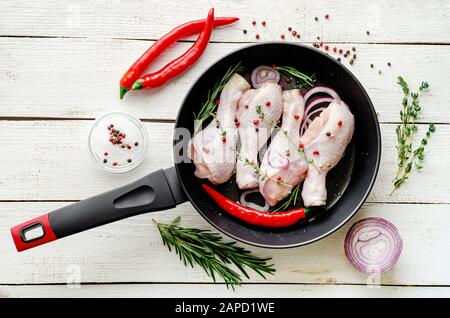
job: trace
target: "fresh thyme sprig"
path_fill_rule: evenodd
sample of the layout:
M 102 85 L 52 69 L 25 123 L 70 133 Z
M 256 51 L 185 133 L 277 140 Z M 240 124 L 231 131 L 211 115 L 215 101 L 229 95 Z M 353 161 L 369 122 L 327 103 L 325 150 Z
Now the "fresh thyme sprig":
M 227 287 L 233 289 L 242 282 L 242 278 L 241 274 L 248 278 L 249 276 L 244 267 L 246 267 L 253 270 L 265 279 L 265 274 L 269 274 L 273 275 L 275 271 L 274 264 L 266 263 L 272 258 L 262 258 L 252 255 L 250 251 L 235 245 L 237 242 L 223 242 L 220 235 L 211 231 L 194 228 L 185 228 L 180 226 L 181 217 L 177 217 L 171 223 L 165 224 L 153 220 L 157 226 L 164 244 L 171 252 L 173 248 L 185 266 L 189 266 L 194 267 L 194 264 L 201 266 L 209 277 L 216 283 L 216 275 L 220 276 L 224 281 Z M 235 265 L 238 271 L 231 269 L 229 265 Z
M 315 74 L 309 76 L 303 73 L 292 67 L 288 66 L 276 66 L 275 69 L 286 76 L 293 77 L 297 80 L 298 84 L 297 83 L 296 88 L 300 88 L 304 87 L 306 88 L 310 87 L 314 85 L 316 81 Z
M 287 130 L 282 129 L 277 123 L 278 122 L 274 120 L 270 122 L 270 126 L 275 129 L 276 129 L 288 138 L 289 142 L 295 147 L 296 147 L 297 151 L 301 153 L 301 152 L 305 151 L 300 147 L 300 144 L 295 144 L 295 143 L 289 135 Z
M 244 68 L 241 64 L 240 62 L 234 66 L 230 67 L 219 81 L 215 83 L 212 90 L 209 90 L 207 96 L 206 101 L 202 105 L 198 113 L 194 113 L 195 126 L 194 129 L 194 135 L 201 129 L 203 122 L 215 113 L 217 107 L 216 102 L 222 90 L 227 83 L 234 74 L 238 72 L 243 72 Z
M 398 78 L 398 83 L 402 89 L 404 94 L 402 102 L 402 109 L 400 112 L 400 117 L 402 124 L 396 127 L 397 143 L 397 158 L 398 156 L 397 171 L 393 181 L 393 188 L 390 194 L 391 195 L 416 171 L 423 169 L 423 161 L 425 157 L 425 146 L 428 142 L 431 133 L 434 133 L 436 129 L 433 123 L 430 124 L 424 138 L 422 138 L 420 145 L 413 149 L 413 138 L 419 128 L 415 122 L 421 109 L 419 102 L 420 93 L 428 89 L 429 85 L 428 82 L 422 82 L 419 88 L 419 91 L 410 93 L 409 87 L 405 80 L 400 75 Z M 409 102 L 409 98 L 411 95 L 411 102 Z
M 281 186 L 292 187 L 292 186 L 286 183 L 279 177 L 277 178 L 269 176 L 266 172 L 261 170 L 261 169 L 257 163 L 248 159 L 248 158 L 244 157 L 239 153 L 237 153 L 237 160 L 241 161 L 244 165 L 245 166 L 251 166 L 256 174 L 261 177 L 261 181 L 268 179 L 269 179 L 275 182 L 276 182 L 277 185 Z

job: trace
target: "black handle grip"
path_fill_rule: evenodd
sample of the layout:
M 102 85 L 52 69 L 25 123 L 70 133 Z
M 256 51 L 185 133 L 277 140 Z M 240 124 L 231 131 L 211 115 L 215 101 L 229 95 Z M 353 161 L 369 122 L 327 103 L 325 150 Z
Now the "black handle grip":
M 121 187 L 56 210 L 46 215 L 43 232 L 43 236 L 28 242 L 22 238 L 24 229 L 33 228 L 33 222 L 26 222 L 12 229 L 14 239 L 17 247 L 22 250 L 46 243 L 49 241 L 67 236 L 138 214 L 154 211 L 158 211 L 172 208 L 186 200 L 185 194 L 179 183 L 174 167 L 168 169 L 156 171 L 130 184 Z M 51 240 L 45 235 L 53 235 Z

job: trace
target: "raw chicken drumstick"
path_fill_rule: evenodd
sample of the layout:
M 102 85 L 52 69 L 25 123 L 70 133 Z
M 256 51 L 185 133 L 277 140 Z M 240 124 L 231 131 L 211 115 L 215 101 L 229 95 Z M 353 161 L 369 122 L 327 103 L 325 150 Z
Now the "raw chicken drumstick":
M 250 189 L 258 187 L 259 177 L 255 172 L 253 166 L 246 164 L 241 160 L 247 160 L 254 163 L 258 163 L 258 153 L 262 146 L 264 146 L 272 130 L 270 123 L 279 119 L 282 113 L 282 91 L 278 84 L 273 82 L 266 82 L 260 88 L 247 91 L 240 100 L 236 117 L 236 123 L 239 127 L 239 134 L 241 143 L 240 158 L 237 162 L 236 169 L 236 180 L 240 189 Z
M 327 197 L 326 182 L 326 175 L 341 159 L 347 146 L 351 140 L 354 130 L 354 117 L 345 103 L 339 99 L 334 99 L 330 105 L 317 117 L 311 123 L 301 138 L 309 168 L 303 187 L 302 194 L 303 202 L 306 207 L 325 205 Z
M 283 91 L 283 111 L 282 126 L 274 138 L 265 154 L 260 167 L 261 171 L 269 176 L 259 182 L 259 190 L 269 205 L 273 206 L 286 197 L 293 190 L 291 189 L 304 180 L 308 169 L 308 165 L 304 155 L 303 150 L 300 146 L 300 128 L 304 112 L 304 100 L 299 89 Z
M 220 184 L 228 181 L 235 171 L 236 159 L 236 147 L 238 136 L 235 119 L 238 101 L 245 92 L 250 89 L 250 85 L 243 77 L 235 73 L 224 87 L 220 96 L 220 105 L 215 116 L 209 125 L 192 138 L 189 146 L 190 150 L 189 155 L 196 167 L 195 176 L 199 178 L 207 178 L 214 184 Z

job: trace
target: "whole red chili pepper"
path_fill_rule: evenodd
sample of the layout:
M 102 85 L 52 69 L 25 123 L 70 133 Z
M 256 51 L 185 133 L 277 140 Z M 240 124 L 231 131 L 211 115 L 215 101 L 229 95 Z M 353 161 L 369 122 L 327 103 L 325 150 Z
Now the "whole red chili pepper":
M 128 90 L 131 90 L 134 83 L 153 60 L 174 43 L 179 40 L 200 32 L 201 32 L 205 25 L 206 19 L 201 19 L 185 23 L 175 28 L 156 41 L 140 58 L 135 61 L 123 76 L 120 81 L 120 98 L 122 99 Z M 214 19 L 214 27 L 217 27 L 232 24 L 240 19 L 236 17 L 219 17 Z
M 170 79 L 178 75 L 184 71 L 194 63 L 195 63 L 205 50 L 210 38 L 212 32 L 214 17 L 214 8 L 212 8 L 208 14 L 204 28 L 193 45 L 183 54 L 163 67 L 163 68 L 153 73 L 147 74 L 140 78 L 133 84 L 132 89 L 135 90 L 151 87 L 158 87 L 162 85 Z
M 224 196 L 207 185 L 203 184 L 203 188 L 208 194 L 224 211 L 241 220 L 251 224 L 266 227 L 285 227 L 290 226 L 296 223 L 301 219 L 306 218 L 307 209 L 303 208 L 296 208 L 288 211 L 278 212 L 262 212 L 242 205 Z

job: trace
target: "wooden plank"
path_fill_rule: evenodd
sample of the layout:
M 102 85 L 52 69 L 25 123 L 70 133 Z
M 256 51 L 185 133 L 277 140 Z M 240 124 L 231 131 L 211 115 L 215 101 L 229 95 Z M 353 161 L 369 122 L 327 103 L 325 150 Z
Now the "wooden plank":
M 200 268 L 186 268 L 174 253 L 170 253 L 162 244 L 159 234 L 152 221 L 152 217 L 160 222 L 168 222 L 177 216 L 182 216 L 182 225 L 213 229 L 189 204 L 184 204 L 170 211 L 151 213 L 124 220 L 85 232 L 35 249 L 20 253 L 15 251 L 9 231 L 10 227 L 23 221 L 67 204 L 63 202 L 46 203 L 12 202 L 0 204 L 0 241 L 4 243 L 0 244 L 0 284 L 19 284 L 64 283 L 74 280 L 75 274 L 79 273 L 80 281 L 84 283 L 139 282 L 212 282 Z M 335 233 L 320 241 L 306 246 L 293 249 L 273 250 L 245 246 L 261 257 L 272 257 L 277 270 L 276 275 L 268 277 L 267 282 L 276 283 L 349 284 L 366 284 L 368 278 L 354 269 L 346 260 L 343 249 L 343 241 L 349 226 L 359 219 L 370 216 L 378 216 L 388 219 L 397 226 L 404 241 L 404 250 L 395 268 L 383 276 L 380 282 L 385 285 L 450 285 L 450 253 L 448 225 L 450 221 L 449 205 L 379 204 L 365 204 L 361 211 L 347 224 Z M 252 273 L 250 282 L 265 282 L 257 275 Z
M 94 118 L 100 113 L 116 110 L 130 111 L 142 118 L 153 119 L 175 119 L 179 108 L 188 89 L 200 74 L 217 59 L 229 52 L 244 46 L 241 44 L 211 43 L 204 55 L 186 74 L 172 81 L 160 89 L 128 94 L 122 102 L 118 97 L 118 82 L 122 74 L 135 58 L 149 46 L 152 42 L 99 39 L 44 39 L 0 38 L 0 93 L 2 97 L 0 104 L 0 117 Z M 447 76 L 450 66 L 450 46 L 434 46 L 342 44 L 344 48 L 356 47 L 357 58 L 351 67 L 348 63 L 348 58 L 344 63 L 360 80 L 368 92 L 375 106 L 381 122 L 399 122 L 399 112 L 402 95 L 401 89 L 396 85 L 396 76 L 402 74 L 415 90 L 423 79 L 429 81 L 432 89 L 422 98 L 423 111 L 419 119 L 423 122 L 432 121 L 446 123 L 450 123 L 450 113 L 446 110 L 450 102 L 450 98 L 446 93 Z M 154 67 L 156 69 L 188 48 L 189 43 L 180 43 L 158 60 Z M 375 65 L 374 69 L 369 68 L 371 63 Z M 392 63 L 391 67 L 387 67 L 387 62 Z M 382 75 L 378 74 L 378 70 L 382 70 Z
M 303 40 L 312 41 L 319 35 L 326 39 L 337 41 L 368 42 L 449 42 L 449 29 L 448 19 L 450 8 L 447 1 L 430 1 L 418 10 L 416 2 L 407 0 L 375 2 L 368 0 L 355 0 L 347 1 L 344 7 L 340 1 L 327 1 L 325 5 L 304 0 L 293 0 L 284 6 L 274 1 L 266 1 L 263 6 L 259 0 L 243 1 L 188 1 L 176 0 L 169 3 L 154 1 L 139 2 L 126 0 L 116 0 L 112 1 L 98 0 L 80 3 L 76 2 L 65 3 L 54 0 L 44 2 L 35 0 L 25 2 L 17 1 L 3 1 L 0 5 L 1 35 L 54 36 L 71 36 L 145 38 L 155 39 L 181 23 L 191 20 L 205 17 L 209 6 L 215 6 L 217 15 L 226 16 L 238 15 L 242 22 L 227 29 L 214 32 L 213 41 L 253 41 L 255 28 L 261 35 L 261 39 L 268 40 L 279 39 L 279 34 L 287 32 L 287 27 L 291 26 L 301 33 Z M 258 28 L 254 27 L 249 23 L 255 18 L 258 22 Z M 261 27 L 260 23 L 263 19 L 267 21 L 267 27 Z M 244 27 L 250 31 L 246 36 L 241 32 Z M 328 13 L 332 16 L 327 22 L 323 16 Z M 315 16 L 320 17 L 319 22 L 314 21 Z M 366 30 L 370 30 L 370 36 L 366 36 Z
M 146 123 L 149 135 L 150 150 L 143 164 L 129 173 L 117 175 L 102 171 L 91 161 L 88 153 L 86 140 L 92 121 L 51 121 L 0 121 L 0 136 L 10 136 L 14 142 L 8 142 L 6 153 L 2 158 L 0 186 L 0 200 L 78 200 L 117 187 L 158 169 L 169 167 L 172 161 L 172 146 L 173 123 Z M 388 195 L 392 187 L 391 180 L 395 173 L 396 154 L 395 145 L 395 126 L 390 124 L 381 124 L 383 143 L 382 161 L 376 184 L 369 199 L 373 202 L 410 202 L 433 203 L 450 203 L 450 170 L 445 168 L 450 157 L 450 146 L 448 142 L 450 131 L 450 125 L 438 125 L 436 134 L 432 136 L 427 149 L 425 167 L 422 172 L 409 181 L 398 191 L 392 197 Z M 419 135 L 423 135 L 425 125 L 420 125 Z
M 83 285 L 79 288 L 71 288 L 59 285 L 51 286 L 46 285 L 42 286 L 0 286 L 0 297 L 19 297 L 23 298 L 30 297 L 62 297 L 66 298 L 75 297 L 86 297 L 90 298 L 107 297 L 144 297 L 148 298 L 171 297 L 196 298 L 249 298 L 257 298 L 261 297 L 276 298 L 307 297 L 322 298 L 347 297 L 358 298 L 375 297 L 389 298 L 431 297 L 436 298 L 450 297 L 450 287 L 399 287 L 383 286 L 379 288 L 371 288 L 364 286 L 334 285 L 284 285 L 264 284 L 246 285 L 239 287 L 234 291 L 228 290 L 222 285 L 207 285 L 185 284 L 178 285 L 156 284 L 122 284 L 118 285 Z

